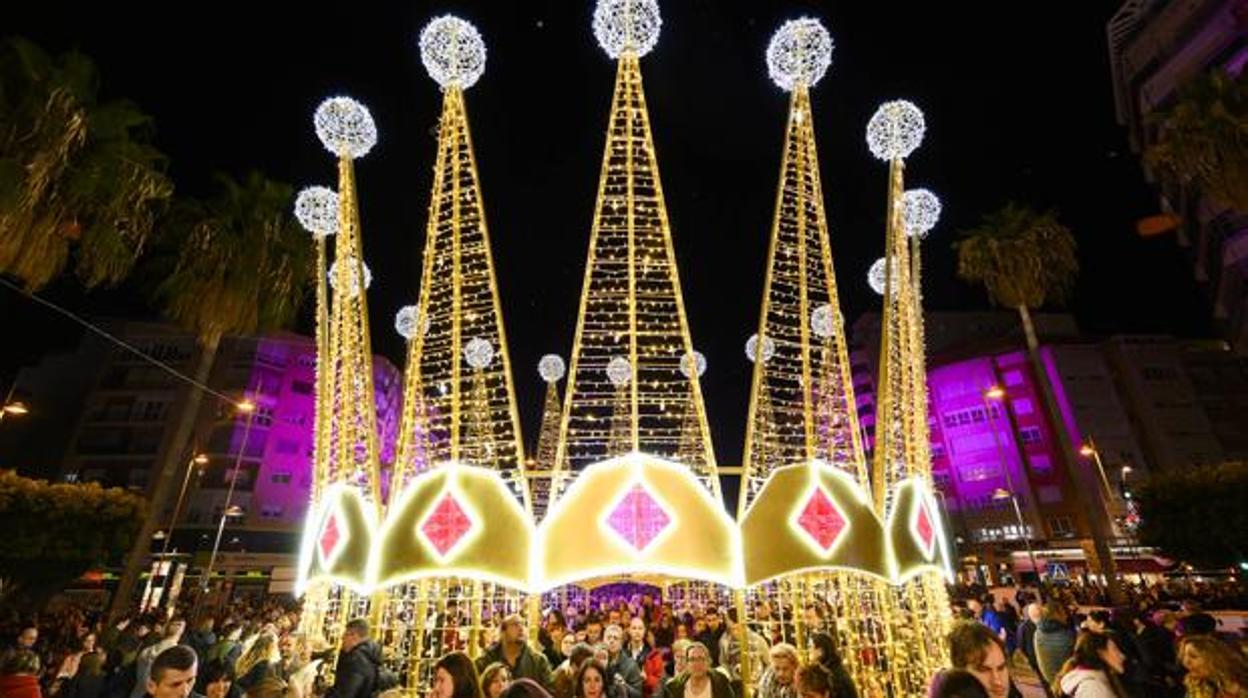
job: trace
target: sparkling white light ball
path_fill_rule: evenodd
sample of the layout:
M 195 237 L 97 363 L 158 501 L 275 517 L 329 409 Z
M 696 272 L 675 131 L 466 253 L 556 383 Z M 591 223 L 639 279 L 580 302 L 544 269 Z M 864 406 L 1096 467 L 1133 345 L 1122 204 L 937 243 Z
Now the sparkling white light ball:
M 766 51 L 766 59 L 771 79 L 784 90 L 792 91 L 799 86 L 812 87 L 823 77 L 830 64 L 834 44 L 828 31 L 818 20 L 811 18 L 802 18 L 785 22 L 773 35 Z
M 628 359 L 621 356 L 617 356 L 610 360 L 606 368 L 606 373 L 610 381 L 615 387 L 620 388 L 626 386 L 632 378 L 632 367 Z
M 548 383 L 554 383 L 562 379 L 566 373 L 566 368 L 564 360 L 558 354 L 547 354 L 542 356 L 538 363 L 538 371 L 543 380 Z
M 814 309 L 811 313 L 811 329 L 816 336 L 827 339 L 835 333 L 838 320 L 837 314 L 830 304 L 825 303 Z
M 924 188 L 919 188 L 905 191 L 902 198 L 902 213 L 907 236 L 923 238 L 938 222 L 942 209 L 940 200 L 934 193 Z
M 879 159 L 886 161 L 905 158 L 921 144 L 925 131 L 925 121 L 922 111 L 911 102 L 904 100 L 896 100 L 885 103 L 879 107 L 868 123 L 866 137 L 869 148 L 873 155 Z
M 477 337 L 472 339 L 464 346 L 463 353 L 466 361 L 472 368 L 480 370 L 489 366 L 494 358 L 494 349 L 491 343 L 485 338 Z
M 362 157 L 368 153 L 377 142 L 377 131 L 370 112 L 364 105 L 348 97 L 340 96 L 327 99 L 319 105 L 314 115 L 314 124 L 318 137 L 326 148 L 335 155 L 355 159 Z
M 346 271 L 349 281 L 347 295 L 352 298 L 360 293 L 359 272 L 353 258 L 345 258 L 349 263 Z M 335 261 L 328 270 L 329 283 L 332 289 L 336 291 L 339 265 L 340 261 Z M 371 271 L 366 263 L 360 262 L 359 268 L 362 268 L 363 276 L 363 287 L 366 291 L 371 285 L 372 279 Z
M 594 34 L 600 46 L 611 58 L 617 59 L 628 51 L 639 58 L 650 52 L 657 43 L 662 22 L 657 0 L 599 0 L 595 8 L 592 24 Z
M 757 332 L 747 340 L 745 347 L 745 352 L 747 357 L 751 362 L 755 362 L 758 356 L 759 342 Z M 775 350 L 775 342 L 769 337 L 765 337 L 762 346 L 762 360 L 765 364 L 774 356 Z
M 486 57 L 485 43 L 474 25 L 450 14 L 432 19 L 421 32 L 419 43 L 422 62 L 430 76 L 444 88 L 457 87 L 465 90 L 475 84 L 484 72 Z
M 331 189 L 321 186 L 311 186 L 300 191 L 295 200 L 295 216 L 301 226 L 311 233 L 315 239 L 322 239 L 336 233 L 338 225 L 338 194 Z
M 696 370 L 696 374 L 699 378 L 705 373 L 707 366 L 707 361 L 704 355 L 700 351 L 694 350 L 691 354 L 683 355 L 680 362 L 680 372 L 687 378 L 692 377 L 692 371 Z

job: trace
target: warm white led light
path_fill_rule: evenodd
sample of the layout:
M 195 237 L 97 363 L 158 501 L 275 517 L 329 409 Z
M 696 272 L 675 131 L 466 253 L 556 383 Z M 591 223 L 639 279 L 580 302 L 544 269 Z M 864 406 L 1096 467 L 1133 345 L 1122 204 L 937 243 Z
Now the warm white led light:
M 538 371 L 543 380 L 548 383 L 555 383 L 562 379 L 566 373 L 566 368 L 564 360 L 558 354 L 546 354 L 538 361 Z
M 483 369 L 489 366 L 494 357 L 494 349 L 491 343 L 487 340 L 480 337 L 476 337 L 469 341 L 465 346 L 463 351 L 465 359 L 470 366 L 476 369 Z
M 419 310 L 417 305 L 408 305 L 401 308 L 397 313 L 395 319 L 395 328 L 397 333 L 409 341 L 417 335 Z
M 825 303 L 814 309 L 811 314 L 811 330 L 817 336 L 825 339 L 834 335 L 837 329 L 837 325 L 839 321 L 838 315 L 830 304 Z
M 632 378 L 633 370 L 628 358 L 618 356 L 610 360 L 606 368 L 606 374 L 613 385 L 618 388 L 626 386 Z
M 866 137 L 869 148 L 873 155 L 879 159 L 887 161 L 905 158 L 921 144 L 925 131 L 925 119 L 920 109 L 911 102 L 904 100 L 896 100 L 885 103 L 879 107 L 868 123 Z
M 766 52 L 766 59 L 771 79 L 784 90 L 791 91 L 799 86 L 812 87 L 822 78 L 830 64 L 834 43 L 829 33 L 817 19 L 803 18 L 784 23 L 773 35 Z
M 758 354 L 758 336 L 755 332 L 747 341 L 745 347 L 745 352 L 747 357 L 751 362 L 755 362 Z M 775 348 L 775 343 L 770 337 L 766 337 L 763 343 L 762 350 L 762 359 L 764 363 L 768 362 L 774 356 Z
M 942 208 L 939 198 L 925 187 L 906 191 L 903 195 L 902 201 L 903 215 L 907 236 L 923 238 L 938 222 Z
M 704 355 L 700 351 L 694 350 L 691 354 L 683 356 L 680 363 L 680 372 L 687 378 L 691 377 L 692 370 L 696 369 L 696 374 L 699 378 L 705 373 L 707 366 L 707 361 Z
M 327 99 L 320 104 L 314 115 L 314 126 L 319 139 L 328 150 L 337 156 L 357 159 L 367 154 L 377 142 L 377 131 L 372 117 L 368 109 L 362 104 L 348 97 L 339 96 Z
M 304 189 L 297 195 L 295 203 L 295 216 L 299 223 L 317 239 L 321 239 L 337 232 L 338 222 L 338 195 L 332 190 L 322 186 L 312 186 Z
M 486 48 L 479 31 L 470 23 L 455 16 L 445 15 L 431 20 L 420 33 L 419 44 L 422 62 L 430 76 L 444 88 L 455 87 L 466 89 L 476 83 L 485 70 Z
M 360 290 L 357 268 L 355 264 L 351 262 L 347 269 L 347 276 L 349 280 L 349 291 L 346 291 L 350 297 L 354 297 L 358 295 Z M 337 290 L 338 264 L 340 263 L 336 260 L 331 266 L 328 273 L 329 279 L 329 283 L 332 289 Z M 372 278 L 371 271 L 365 262 L 360 264 L 363 270 L 364 288 L 366 290 L 371 286 Z
M 657 0 L 599 0 L 593 16 L 593 32 L 600 46 L 611 58 L 616 59 L 627 52 L 639 57 L 649 53 L 657 43 L 662 22 Z

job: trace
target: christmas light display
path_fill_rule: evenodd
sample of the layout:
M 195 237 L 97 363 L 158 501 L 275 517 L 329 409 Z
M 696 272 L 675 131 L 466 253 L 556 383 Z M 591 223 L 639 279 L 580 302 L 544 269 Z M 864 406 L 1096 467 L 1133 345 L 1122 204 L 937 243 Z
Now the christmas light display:
M 783 89 L 790 92 L 800 87 L 811 88 L 822 78 L 830 64 L 833 42 L 829 33 L 817 19 L 803 18 L 786 22 L 772 37 L 766 52 L 766 59 L 771 79 Z
M 556 354 L 546 354 L 540 360 L 538 366 L 539 375 L 547 383 L 556 383 L 563 378 L 566 373 L 566 365 L 562 358 Z
M 749 336 L 745 345 L 745 354 L 751 362 L 757 362 L 759 342 L 758 333 Z M 764 363 L 769 361 L 775 355 L 775 342 L 769 337 L 764 337 L 762 344 L 762 359 Z
M 902 202 L 905 229 L 908 236 L 923 238 L 938 222 L 941 211 L 941 204 L 939 198 L 929 190 L 922 188 L 905 191 Z
M 707 368 L 707 361 L 704 355 L 699 351 L 695 350 L 692 354 L 682 357 L 680 367 L 681 373 L 686 377 L 691 377 L 691 373 L 695 373 L 699 377 L 703 376 Z
M 317 239 L 332 235 L 337 231 L 339 206 L 337 193 L 330 189 L 319 185 L 302 189 L 296 197 L 295 216 L 299 223 Z
M 372 279 L 371 271 L 366 264 L 358 263 L 352 258 L 347 258 L 341 272 L 341 277 L 345 279 L 344 292 L 350 296 L 358 296 L 360 291 L 360 284 L 359 280 L 362 274 L 364 290 L 371 287 Z M 329 268 L 328 277 L 331 289 L 337 291 L 337 284 L 340 277 L 339 268 L 339 262 L 335 261 Z
M 457 17 L 448 15 L 431 20 L 421 32 L 419 43 L 422 62 L 430 76 L 444 88 L 466 89 L 474 85 L 484 72 L 486 57 L 486 46 L 478 31 L 472 24 Z
M 566 483 L 568 473 L 563 473 L 559 482 L 554 481 L 554 460 L 557 454 L 562 405 L 557 383 L 566 376 L 566 365 L 562 357 L 555 354 L 546 354 L 538 362 L 538 373 L 547 385 L 543 406 L 540 431 L 534 461 L 531 485 L 531 496 L 535 521 L 541 521 L 554 494 L 562 490 L 562 485 Z
M 656 0 L 600 0 L 596 6 L 593 18 L 593 32 L 600 46 L 611 58 L 616 59 L 626 56 L 638 58 L 650 52 L 656 44 L 661 27 L 661 17 Z
M 878 109 L 868 123 L 866 138 L 870 151 L 876 158 L 889 162 L 905 158 L 918 147 L 922 140 L 926 128 L 923 114 L 913 103 L 903 100 L 886 102 Z
M 419 325 L 419 310 L 417 306 L 413 305 L 403 306 L 396 314 L 395 321 L 395 331 L 406 340 L 410 341 L 417 333 Z
M 838 311 L 828 302 L 815 308 L 811 313 L 811 330 L 818 338 L 827 339 L 840 329 L 841 317 Z
M 869 269 L 867 275 L 868 284 L 876 294 L 883 295 L 885 292 L 887 281 L 887 262 L 885 258 L 881 257 L 874 262 Z
M 365 106 L 350 98 L 341 96 L 327 99 L 317 109 L 314 115 L 314 126 L 319 139 L 326 148 L 337 157 L 352 160 L 365 156 L 377 142 L 377 131 L 370 112 Z

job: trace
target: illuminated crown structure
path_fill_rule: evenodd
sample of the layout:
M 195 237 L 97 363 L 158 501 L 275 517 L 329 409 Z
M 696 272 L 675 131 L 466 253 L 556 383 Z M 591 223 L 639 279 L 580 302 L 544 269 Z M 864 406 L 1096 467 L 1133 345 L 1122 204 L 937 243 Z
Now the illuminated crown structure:
M 383 481 L 364 395 L 368 354 L 362 262 L 350 160 L 368 149 L 328 139 L 341 161 L 337 204 L 324 193 L 300 205 L 324 255 L 325 229 L 312 213 L 336 206 L 336 259 L 332 298 L 320 288 L 318 335 L 324 367 L 318 374 L 316 497 L 306 529 L 297 588 L 308 595 L 305 629 L 333 642 L 349 612 L 371 616 L 391 665 L 412 694 L 429 689 L 433 661 L 457 648 L 477 657 L 487 630 L 506 614 L 527 615 L 533 633 L 539 611 L 615 580 L 657 585 L 668 602 L 734 605 L 740 618 L 802 648 L 816 630 L 833 633 L 864 695 L 920 695 L 930 674 L 948 662 L 940 645 L 949 614 L 942 581 L 951 573 L 949 551 L 929 484 L 917 244 L 933 219 L 929 200 L 914 224 L 901 195 L 902 160 L 918 143 L 913 112 L 886 104 L 869 128 L 868 142 L 891 166 L 886 252 L 884 333 L 875 461 L 869 461 L 859 432 L 815 145 L 810 91 L 830 65 L 831 37 L 815 19 L 785 23 L 766 52 L 771 75 L 791 95 L 759 325 L 746 350 L 755 364 L 738 517 L 725 511 L 699 381 L 707 365 L 690 338 L 639 62 L 657 43 L 661 20 L 655 0 L 601 0 L 594 14 L 594 34 L 617 68 L 574 341 L 567 364 L 555 354 L 543 357 L 538 371 L 548 385 L 536 455 L 525 460 L 464 95 L 485 69 L 485 45 L 474 27 L 454 17 L 435 18 L 421 34 L 422 60 L 443 89 L 443 104 L 418 303 L 400 311 L 395 326 L 408 341 L 403 419 L 395 463 Z M 335 131 L 364 131 L 359 112 L 342 111 Z M 745 665 L 740 673 L 747 686 L 756 678 Z M 556 384 L 567 377 L 562 402 Z

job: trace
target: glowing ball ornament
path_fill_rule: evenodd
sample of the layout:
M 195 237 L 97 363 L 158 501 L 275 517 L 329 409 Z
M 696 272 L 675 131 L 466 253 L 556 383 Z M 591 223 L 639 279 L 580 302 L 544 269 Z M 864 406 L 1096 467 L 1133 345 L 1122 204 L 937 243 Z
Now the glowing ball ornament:
M 885 103 L 879 107 L 868 123 L 866 138 L 870 150 L 876 158 L 886 161 L 905 158 L 921 144 L 926 129 L 924 116 L 917 106 L 907 100 L 896 100 Z
M 538 371 L 543 380 L 548 383 L 555 383 L 562 379 L 566 373 L 566 368 L 564 360 L 558 355 L 554 354 L 546 354 L 538 361 Z
M 818 20 L 811 18 L 802 18 L 784 23 L 773 35 L 766 51 L 766 59 L 771 79 L 781 88 L 790 92 L 799 86 L 812 87 L 823 77 L 830 63 L 834 43 L 829 33 Z
M 319 105 L 314 115 L 314 124 L 318 137 L 326 148 L 337 156 L 357 159 L 367 154 L 377 142 L 377 131 L 372 117 L 368 109 L 362 104 L 348 97 L 339 96 L 327 99 Z
M 694 350 L 692 354 L 688 354 L 682 357 L 680 363 L 680 372 L 687 378 L 692 377 L 692 372 L 696 369 L 696 374 L 699 378 L 705 373 L 707 366 L 707 361 L 704 355 L 700 351 Z
M 419 44 L 422 62 L 430 76 L 444 88 L 454 88 L 467 89 L 476 83 L 485 70 L 486 50 L 484 42 L 476 27 L 464 20 L 449 14 L 431 20 L 420 33 Z
M 879 295 L 884 295 L 886 283 L 886 263 L 885 258 L 881 257 L 874 262 L 868 271 L 867 278 L 869 286 Z M 895 260 L 892 266 L 894 286 L 895 287 L 900 283 L 899 268 Z
M 812 332 L 819 337 L 825 339 L 834 335 L 836 331 L 839 320 L 839 314 L 835 312 L 831 305 L 826 303 L 819 306 L 812 311 L 810 320 Z
M 346 258 L 350 263 L 347 268 L 347 276 L 349 280 L 348 297 L 354 297 L 360 294 L 360 285 L 358 268 L 363 267 L 363 287 L 366 291 L 371 285 L 372 275 L 368 265 L 361 262 L 357 268 L 353 258 Z M 333 290 L 337 291 L 338 266 L 340 262 L 336 261 L 331 266 L 328 273 L 330 286 Z
M 752 362 L 756 362 L 759 354 L 759 342 L 757 332 L 747 340 L 745 347 L 745 352 L 748 359 Z M 763 363 L 770 361 L 775 352 L 775 343 L 769 336 L 763 340 L 761 354 Z
M 906 231 L 908 236 L 922 238 L 935 226 L 939 219 L 942 209 L 940 199 L 928 189 L 921 188 L 906 191 L 902 198 L 902 213 Z
M 338 194 L 331 189 L 321 186 L 312 186 L 304 189 L 297 195 L 295 203 L 295 215 L 300 225 L 313 234 L 314 239 L 322 239 L 336 233 L 338 226 Z
M 606 374 L 613 385 L 618 388 L 628 385 L 632 378 L 632 367 L 628 359 L 623 357 L 616 357 L 611 359 L 606 368 Z
M 593 15 L 593 32 L 600 46 L 611 58 L 616 59 L 627 53 L 640 57 L 650 52 L 657 43 L 662 22 L 657 0 L 599 0 Z
M 464 347 L 463 353 L 466 361 L 472 368 L 480 370 L 484 369 L 489 366 L 493 359 L 494 355 L 494 349 L 491 343 L 487 340 L 478 336 L 469 341 Z
M 419 310 L 417 305 L 408 305 L 401 308 L 397 313 L 395 319 L 395 328 L 397 333 L 404 338 L 409 341 L 417 335 Z

